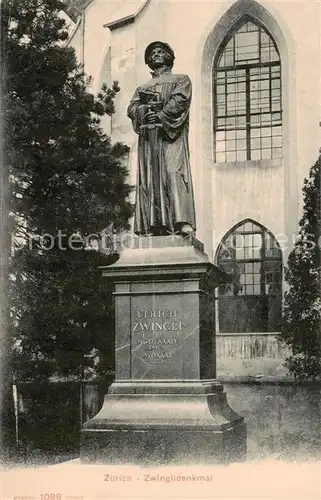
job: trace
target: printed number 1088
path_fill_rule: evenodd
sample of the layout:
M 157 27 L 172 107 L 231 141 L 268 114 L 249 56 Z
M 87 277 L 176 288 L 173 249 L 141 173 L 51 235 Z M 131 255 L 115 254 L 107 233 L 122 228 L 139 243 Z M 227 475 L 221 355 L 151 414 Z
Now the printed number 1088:
M 41 494 L 40 496 L 41 500 L 61 500 L 61 495 L 60 493 L 56 494 L 52 493 L 51 494 L 47 493 L 45 494 Z

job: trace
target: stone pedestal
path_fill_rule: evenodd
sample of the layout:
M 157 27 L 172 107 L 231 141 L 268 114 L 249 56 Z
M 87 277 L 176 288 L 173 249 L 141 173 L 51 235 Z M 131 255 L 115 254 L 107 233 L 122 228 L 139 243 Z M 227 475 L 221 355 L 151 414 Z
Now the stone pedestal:
M 219 463 L 242 459 L 246 453 L 246 429 L 243 419 L 229 407 L 222 385 L 216 380 L 215 359 L 215 309 L 214 289 L 225 277 L 216 267 L 210 264 L 201 243 L 193 238 L 186 239 L 180 236 L 137 238 L 131 242 L 131 247 L 122 251 L 119 260 L 112 265 L 102 269 L 103 275 L 114 281 L 116 340 L 116 377 L 107 394 L 102 409 L 94 418 L 84 424 L 81 439 L 81 459 L 90 461 L 110 463 Z

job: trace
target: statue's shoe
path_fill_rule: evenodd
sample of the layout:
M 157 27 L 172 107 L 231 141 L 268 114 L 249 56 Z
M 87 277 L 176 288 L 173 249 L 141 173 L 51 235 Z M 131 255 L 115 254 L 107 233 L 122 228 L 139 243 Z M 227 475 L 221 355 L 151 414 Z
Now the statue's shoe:
M 195 233 L 191 225 L 189 224 L 185 224 L 181 227 L 180 232 L 183 236 L 189 236 Z

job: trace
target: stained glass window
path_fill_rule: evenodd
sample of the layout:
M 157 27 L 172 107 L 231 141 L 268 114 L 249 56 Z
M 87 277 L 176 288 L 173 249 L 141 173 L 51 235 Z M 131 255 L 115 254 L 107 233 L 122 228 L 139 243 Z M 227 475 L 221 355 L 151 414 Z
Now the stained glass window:
M 277 159 L 282 157 L 282 110 L 281 87 L 281 67 L 279 53 L 273 40 L 263 27 L 255 24 L 249 20 L 245 22 L 226 39 L 214 69 L 214 96 L 215 162 L 231 162 L 267 159 Z

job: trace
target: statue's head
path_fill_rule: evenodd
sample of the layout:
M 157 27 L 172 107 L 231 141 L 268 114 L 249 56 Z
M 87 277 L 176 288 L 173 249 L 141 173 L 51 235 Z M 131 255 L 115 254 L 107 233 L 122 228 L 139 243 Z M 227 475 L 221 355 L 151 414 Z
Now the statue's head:
M 154 41 L 148 45 L 145 51 L 145 62 L 152 70 L 156 68 L 164 65 L 172 68 L 174 64 L 175 55 L 173 50 L 167 43 L 159 41 Z

